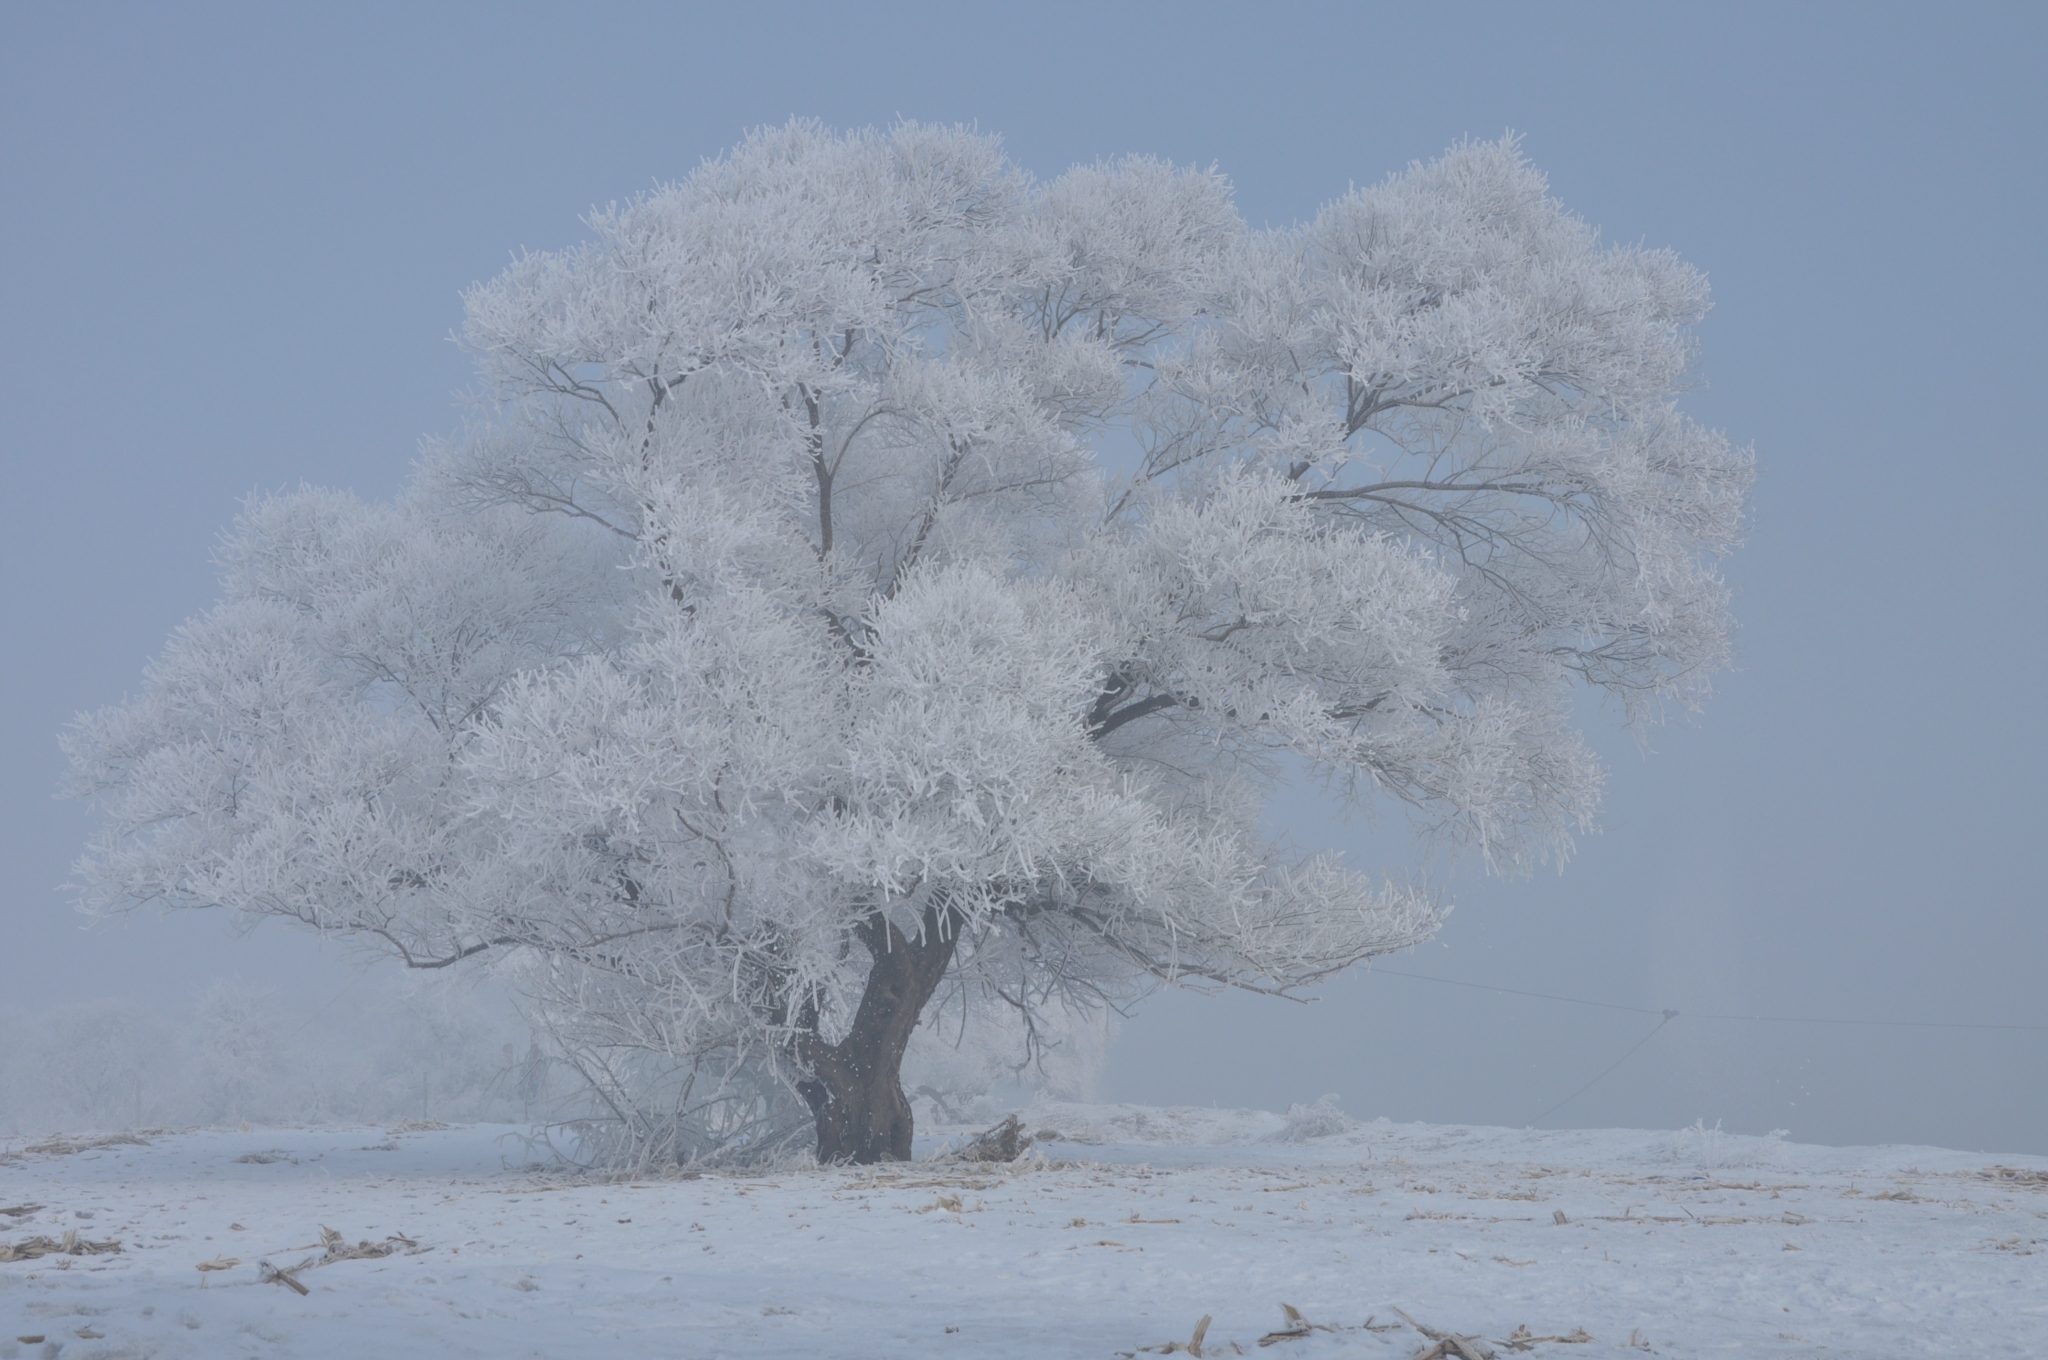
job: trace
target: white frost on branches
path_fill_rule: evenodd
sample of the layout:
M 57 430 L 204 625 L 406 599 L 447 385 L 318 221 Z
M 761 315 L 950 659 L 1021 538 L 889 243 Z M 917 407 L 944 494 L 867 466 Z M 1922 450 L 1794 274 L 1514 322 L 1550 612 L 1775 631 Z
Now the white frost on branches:
M 421 968 L 487 953 L 503 964 L 621 1120 L 647 1119 L 648 1091 L 698 1123 L 676 1156 L 767 1126 L 806 1048 L 844 1035 L 870 972 L 864 922 L 958 937 L 943 995 L 1030 1018 L 1120 1003 L 1155 980 L 1285 991 L 1429 936 L 1441 916 L 1433 895 L 1280 850 L 1259 823 L 1281 756 L 1304 762 L 1344 798 L 1404 802 L 1428 829 L 1504 868 L 1565 854 L 1596 808 L 1601 773 L 1566 719 L 1578 683 L 1616 695 L 1633 724 L 1695 699 L 1727 654 L 1727 593 L 1714 568 L 1740 530 L 1750 458 L 1677 412 L 1706 283 L 1668 253 L 1610 246 L 1556 203 L 1512 142 L 1469 145 L 1338 201 L 1301 229 L 1249 231 L 1219 176 L 1135 158 L 1036 183 L 979 134 L 912 125 L 844 136 L 799 123 L 759 133 L 677 185 L 592 215 L 587 245 L 528 257 L 467 296 L 467 332 L 484 384 L 470 429 L 432 452 L 395 505 L 309 490 L 252 502 L 223 551 L 225 602 L 178 632 L 134 701 L 81 719 L 69 738 L 77 785 L 107 816 L 78 874 L 89 907 L 220 906 L 373 942 Z

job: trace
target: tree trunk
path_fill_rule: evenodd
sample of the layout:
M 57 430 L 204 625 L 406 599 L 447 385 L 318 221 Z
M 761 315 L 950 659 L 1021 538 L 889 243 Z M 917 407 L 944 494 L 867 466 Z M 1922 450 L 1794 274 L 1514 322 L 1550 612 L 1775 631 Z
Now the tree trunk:
M 846 1036 L 836 1046 L 814 1041 L 801 1055 L 811 1075 L 797 1085 L 814 1114 L 819 1162 L 869 1163 L 910 1160 L 914 1117 L 899 1080 L 903 1054 L 923 1009 L 941 982 L 957 946 L 957 929 L 950 912 L 929 906 L 924 913 L 921 935 L 914 940 L 878 916 L 858 930 L 874 959 L 858 1010 Z

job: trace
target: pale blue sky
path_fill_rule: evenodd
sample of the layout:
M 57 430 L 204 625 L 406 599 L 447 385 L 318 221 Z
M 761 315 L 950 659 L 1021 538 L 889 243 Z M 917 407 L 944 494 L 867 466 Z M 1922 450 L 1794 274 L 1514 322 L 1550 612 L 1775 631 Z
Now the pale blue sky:
M 875 5 L 108 6 L 14 3 L 0 9 L 0 446 L 10 498 L 0 564 L 5 696 L 0 696 L 0 1005 L 41 1006 L 120 992 L 169 1005 L 218 972 L 277 980 L 311 1010 L 348 976 L 304 943 L 188 918 L 82 934 L 57 891 L 88 824 L 81 808 L 49 801 L 61 767 L 53 734 L 74 711 L 121 698 L 174 624 L 214 598 L 208 550 L 245 492 L 311 480 L 384 497 L 399 488 L 420 435 L 450 429 L 467 364 L 448 341 L 464 285 L 497 272 L 513 249 L 571 243 L 585 208 L 682 174 L 754 125 L 806 114 L 843 127 L 908 118 L 979 123 L 1037 173 L 1130 150 L 1221 166 L 1253 222 L 1285 222 L 1460 138 L 1517 130 L 1563 200 L 1616 238 L 1672 246 L 1714 280 L 1695 414 L 1756 445 L 1761 472 L 1750 545 L 1733 563 L 1742 661 L 1698 723 L 1661 731 L 1650 759 L 1599 726 L 1615 768 L 1604 826 L 1563 877 L 1504 883 L 1461 872 L 1443 941 L 1392 968 L 1686 1014 L 1549 1122 L 1671 1127 L 1697 1118 L 1824 1141 L 1913 1141 L 2048 1153 L 2048 1032 L 1757 1024 L 1696 1018 L 1700 1012 L 2045 1025 L 2043 595 L 2044 208 L 2048 193 L 2048 9 L 2013 6 Z M 1104 1093 L 1152 1101 L 1282 1104 L 1337 1090 L 1354 1114 L 1524 1124 L 1647 1034 L 1654 1017 L 1362 975 L 1307 1009 L 1254 998 L 1157 1001 L 1123 1032 Z M 1302 813 L 1301 837 L 1374 849 L 1373 836 Z

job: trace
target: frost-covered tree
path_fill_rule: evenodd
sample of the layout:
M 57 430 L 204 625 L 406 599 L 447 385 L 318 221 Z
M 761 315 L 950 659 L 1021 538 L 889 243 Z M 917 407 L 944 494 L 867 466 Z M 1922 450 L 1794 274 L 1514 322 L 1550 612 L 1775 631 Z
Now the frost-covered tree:
M 1727 595 L 1714 566 L 1739 532 L 1751 460 L 1677 411 L 1706 282 L 1669 253 L 1610 245 L 1556 202 L 1512 141 L 1470 145 L 1342 198 L 1298 229 L 1248 230 L 1220 176 L 1139 157 L 1034 182 L 984 135 L 920 125 L 842 136 L 800 123 L 760 133 L 676 185 L 592 215 L 588 244 L 524 258 L 467 297 L 466 337 L 483 374 L 477 415 L 390 505 L 314 490 L 253 501 L 224 548 L 226 601 L 180 629 L 131 702 L 82 719 L 69 738 L 78 784 L 107 814 L 80 873 L 88 906 L 219 905 L 372 942 L 417 969 L 499 956 L 565 1051 L 626 1126 L 658 1107 L 673 1126 L 732 1136 L 793 1088 L 809 1106 L 821 1159 L 906 1158 L 912 1129 L 898 1068 L 918 1018 L 943 990 L 1023 1016 L 1118 1003 L 1157 982 L 1290 991 L 1433 933 L 1443 908 L 1432 894 L 1282 849 L 1260 827 L 1274 781 L 1305 772 L 1345 801 L 1405 803 L 1428 835 L 1509 871 L 1564 854 L 1595 811 L 1601 773 L 1567 718 L 1575 686 L 1613 694 L 1632 725 L 1693 699 L 1727 654 Z

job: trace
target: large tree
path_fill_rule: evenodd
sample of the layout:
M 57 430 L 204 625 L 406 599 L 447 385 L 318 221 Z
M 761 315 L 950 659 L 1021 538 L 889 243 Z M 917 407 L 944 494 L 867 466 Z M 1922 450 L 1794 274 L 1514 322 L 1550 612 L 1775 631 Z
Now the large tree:
M 1133 158 L 1035 183 L 980 134 L 918 125 L 843 136 L 800 122 L 757 134 L 678 184 L 592 216 L 587 245 L 528 257 L 468 295 L 466 337 L 483 374 L 476 415 L 391 505 L 313 490 L 252 501 L 225 549 L 225 602 L 181 628 L 130 703 L 82 719 L 69 738 L 78 784 L 107 814 L 79 873 L 88 906 L 216 905 L 368 941 L 419 969 L 496 956 L 551 1027 L 623 1118 L 651 1055 L 685 1078 L 662 1097 L 686 1117 L 739 1089 L 800 1091 L 823 1159 L 904 1159 L 913 1124 L 897 1073 L 918 1018 L 946 986 L 1023 1013 L 1117 1002 L 1158 982 L 1288 991 L 1433 933 L 1444 909 L 1432 894 L 1290 851 L 1261 829 L 1263 799 L 1281 779 L 1316 779 L 1340 800 L 1405 803 L 1423 833 L 1509 871 L 1564 854 L 1595 811 L 1601 773 L 1568 719 L 1576 687 L 1607 691 L 1632 725 L 1694 700 L 1728 650 L 1727 594 L 1714 565 L 1737 536 L 1751 460 L 1677 411 L 1706 283 L 1668 252 L 1610 245 L 1556 202 L 1512 142 L 1471 144 L 1338 200 L 1301 228 L 1248 230 L 1219 175 Z

